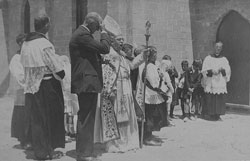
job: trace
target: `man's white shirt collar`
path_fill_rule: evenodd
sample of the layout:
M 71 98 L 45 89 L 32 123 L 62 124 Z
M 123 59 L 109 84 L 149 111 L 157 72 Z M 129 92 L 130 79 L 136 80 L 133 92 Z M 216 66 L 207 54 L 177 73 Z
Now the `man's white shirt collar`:
M 91 31 L 84 25 L 80 25 L 83 27 L 89 32 Z

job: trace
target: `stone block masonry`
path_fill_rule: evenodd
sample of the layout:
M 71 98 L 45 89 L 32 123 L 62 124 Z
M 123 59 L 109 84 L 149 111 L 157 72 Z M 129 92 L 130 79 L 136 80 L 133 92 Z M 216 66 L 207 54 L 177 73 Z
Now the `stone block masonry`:
M 190 8 L 191 24 L 192 33 L 193 47 L 194 57 L 197 58 L 203 58 L 207 55 L 209 55 L 212 51 L 213 53 L 213 45 L 215 41 L 216 37 L 217 30 L 223 17 L 231 10 L 234 10 L 240 13 L 242 16 L 250 21 L 250 11 L 249 9 L 250 5 L 250 1 L 246 0 L 198 0 L 200 1 L 194 0 L 190 0 L 189 4 Z

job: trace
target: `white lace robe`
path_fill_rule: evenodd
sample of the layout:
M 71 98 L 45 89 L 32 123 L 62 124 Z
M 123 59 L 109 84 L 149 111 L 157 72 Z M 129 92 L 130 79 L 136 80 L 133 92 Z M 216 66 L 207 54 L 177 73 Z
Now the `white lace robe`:
M 54 47 L 47 39 L 43 38 L 39 38 L 34 40 L 25 42 L 23 43 L 21 53 L 21 62 L 24 68 L 25 74 L 24 94 L 25 93 L 30 93 L 34 94 L 35 93 L 39 90 L 40 84 L 45 74 L 53 74 L 58 78 L 55 74 L 55 73 L 60 71 L 63 70 L 63 66 L 60 62 L 59 55 L 57 55 L 56 56 Z
M 224 57 L 216 58 L 209 55 L 204 60 L 202 70 L 203 77 L 202 84 L 206 93 L 215 94 L 223 94 L 227 93 L 227 82 L 230 81 L 231 71 L 230 66 L 228 60 Z M 214 71 L 212 77 L 208 77 L 207 75 L 207 71 L 210 70 Z M 226 73 L 226 76 L 223 76 L 221 72 L 218 70 L 222 68 L 225 69 Z

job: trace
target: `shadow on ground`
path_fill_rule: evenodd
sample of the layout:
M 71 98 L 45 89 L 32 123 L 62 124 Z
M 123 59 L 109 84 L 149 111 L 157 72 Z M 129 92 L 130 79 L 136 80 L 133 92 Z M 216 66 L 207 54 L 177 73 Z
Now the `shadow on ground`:
M 35 160 L 36 160 L 36 158 L 33 151 L 29 150 L 25 150 L 24 152 L 26 156 L 26 159 Z
M 71 150 L 66 152 L 66 156 L 68 156 L 72 158 L 77 159 L 77 155 L 76 150 Z
M 21 144 L 17 144 L 12 147 L 15 149 L 23 150 L 23 146 L 22 148 Z
M 103 144 L 96 144 L 94 145 L 94 149 L 93 156 L 96 157 L 101 157 L 102 155 L 102 154 L 106 153 L 105 149 L 105 145 Z M 71 150 L 66 152 L 66 156 L 70 157 L 74 159 L 77 159 L 77 154 L 76 150 Z

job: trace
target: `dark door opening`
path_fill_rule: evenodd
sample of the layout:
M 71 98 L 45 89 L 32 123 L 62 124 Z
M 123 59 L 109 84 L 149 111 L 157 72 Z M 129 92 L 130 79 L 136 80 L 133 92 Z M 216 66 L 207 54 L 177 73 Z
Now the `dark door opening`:
M 231 68 L 231 79 L 228 85 L 228 95 L 227 102 L 229 103 L 249 105 L 249 85 L 250 83 L 249 78 L 250 64 L 249 66 L 250 60 L 250 23 L 237 12 L 235 11 L 230 11 L 223 19 L 218 29 L 217 34 L 217 40 L 223 41 L 223 49 L 222 54 L 228 58 Z
M 28 0 L 26 0 L 26 2 L 24 8 L 24 33 L 29 33 L 30 31 L 30 5 Z
M 83 24 L 84 19 L 87 14 L 88 10 L 87 12 L 87 8 L 88 0 L 76 0 L 76 28 L 77 28 L 81 25 Z

